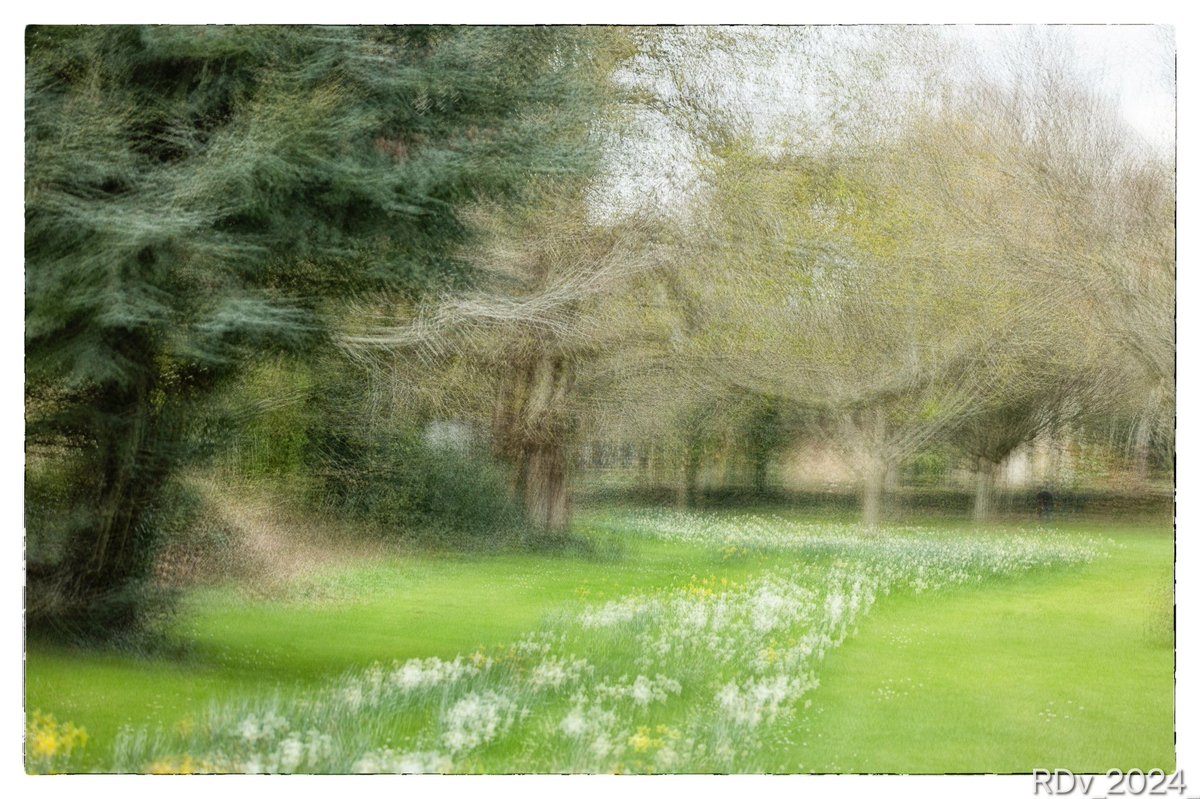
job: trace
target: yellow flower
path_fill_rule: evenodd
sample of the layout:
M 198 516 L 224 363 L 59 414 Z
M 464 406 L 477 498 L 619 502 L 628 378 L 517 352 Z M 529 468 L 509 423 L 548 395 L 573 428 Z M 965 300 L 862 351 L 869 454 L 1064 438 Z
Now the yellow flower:
M 31 772 L 63 766 L 61 762 L 56 763 L 56 759 L 69 757 L 73 749 L 86 745 L 88 737 L 84 729 L 68 722 L 60 724 L 52 715 L 37 711 L 33 711 L 28 718 L 26 729 L 26 750 Z
M 190 755 L 185 755 L 181 757 L 165 757 L 159 761 L 152 763 L 146 767 L 145 774 L 210 774 L 215 770 L 208 761 L 200 761 Z
M 178 759 L 169 757 L 152 763 L 146 768 L 146 774 L 195 774 L 199 772 L 209 770 L 206 763 L 194 759 L 189 753 Z
M 629 738 L 629 742 L 636 752 L 641 752 L 646 751 L 652 744 L 652 739 L 645 733 L 644 728 Z
M 36 757 L 52 757 L 58 752 L 59 746 L 59 742 L 57 737 L 52 731 L 40 730 L 33 735 L 31 750 Z

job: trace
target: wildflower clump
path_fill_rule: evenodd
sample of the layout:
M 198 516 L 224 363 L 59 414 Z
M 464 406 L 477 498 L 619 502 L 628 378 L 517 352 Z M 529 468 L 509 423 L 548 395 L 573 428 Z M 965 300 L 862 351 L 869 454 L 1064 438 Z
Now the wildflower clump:
M 53 715 L 36 710 L 27 717 L 25 736 L 26 768 L 29 773 L 49 773 L 68 770 L 72 755 L 85 746 L 89 738 L 85 729 L 69 722 L 58 722 Z

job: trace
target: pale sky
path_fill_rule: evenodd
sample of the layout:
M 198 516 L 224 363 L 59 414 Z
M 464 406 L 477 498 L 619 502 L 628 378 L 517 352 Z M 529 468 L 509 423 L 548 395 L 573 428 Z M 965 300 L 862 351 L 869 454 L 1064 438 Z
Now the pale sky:
M 823 140 L 842 135 L 841 125 L 877 124 L 892 99 L 921 95 L 922 63 L 931 64 L 955 42 L 973 51 L 947 73 L 942 66 L 938 80 L 972 80 L 980 76 L 1003 83 L 1014 70 L 1028 69 L 1022 47 L 1033 39 L 1045 45 L 1044 57 L 1055 59 L 1053 69 L 1115 100 L 1121 116 L 1137 135 L 1161 152 L 1171 152 L 1175 141 L 1174 30 L 1168 26 L 1132 25 L 888 25 L 884 41 L 877 38 L 875 26 L 826 26 L 809 29 L 799 38 L 784 27 L 767 30 L 767 38 L 786 43 L 770 66 L 738 76 L 727 74 L 719 56 L 680 55 L 683 74 L 704 74 L 701 85 L 721 96 L 723 104 L 743 110 L 761 139 L 785 140 L 784 148 L 820 147 Z M 682 199 L 695 175 L 687 138 L 651 114 L 641 117 L 637 133 L 612 148 L 607 186 L 597 197 L 600 216 L 620 215 L 644 204 L 658 207 Z M 757 30 L 743 27 L 739 32 L 752 49 Z
M 1170 26 L 1130 25 L 1065 25 L 1061 26 L 1033 26 L 1045 33 L 1062 33 L 1073 49 L 1072 59 L 1081 74 L 1106 94 L 1118 100 L 1122 118 L 1155 147 L 1168 149 L 1174 145 L 1175 118 L 1174 29 Z M 955 26 L 960 36 L 998 59 L 1027 26 L 977 26 Z

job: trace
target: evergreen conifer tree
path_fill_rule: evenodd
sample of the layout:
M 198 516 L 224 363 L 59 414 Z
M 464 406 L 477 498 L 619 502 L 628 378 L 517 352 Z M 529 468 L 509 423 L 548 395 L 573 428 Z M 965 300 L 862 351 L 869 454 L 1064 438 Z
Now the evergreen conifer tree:
M 471 269 L 453 255 L 469 233 L 460 211 L 480 196 L 516 198 L 533 175 L 581 175 L 594 170 L 599 153 L 591 127 L 607 86 L 589 42 L 599 31 L 565 28 L 102 27 L 31 27 L 26 34 L 26 346 L 28 622 L 84 635 L 106 635 L 137 628 L 145 609 L 143 587 L 158 539 L 163 486 L 184 461 L 182 430 L 192 401 L 216 391 L 251 355 L 272 349 L 315 352 L 341 299 L 377 290 L 409 295 L 471 283 Z

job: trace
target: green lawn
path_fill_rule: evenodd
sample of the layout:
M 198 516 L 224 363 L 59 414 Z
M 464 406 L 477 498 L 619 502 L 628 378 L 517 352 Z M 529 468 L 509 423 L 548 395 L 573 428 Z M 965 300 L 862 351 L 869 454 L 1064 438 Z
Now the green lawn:
M 820 670 L 821 685 L 775 754 L 796 770 L 859 772 L 1027 772 L 1034 768 L 1173 770 L 1172 536 L 1169 527 L 1073 524 L 1070 529 L 1114 539 L 1106 558 L 1076 570 L 1026 574 L 938 592 L 882 598 L 849 640 L 828 655 Z M 433 655 L 447 657 L 514 640 L 557 610 L 686 583 L 693 575 L 742 580 L 773 564 L 767 556 L 729 558 L 702 546 L 630 537 L 619 555 L 593 558 L 528 554 L 404 558 L 336 571 L 294 587 L 287 597 L 250 601 L 233 586 L 194 592 L 185 603 L 175 632 L 184 646 L 176 658 L 149 658 L 32 644 L 27 652 L 26 705 L 86 727 L 91 737 L 82 766 L 101 768 L 109 761 L 113 737 L 122 725 L 185 724 L 214 702 L 258 695 L 278 687 L 318 684 L 353 667 Z M 977 534 L 942 523 L 945 534 Z
M 1034 768 L 1066 768 L 1078 773 L 1137 768 L 1174 771 L 1172 545 L 1170 530 L 1146 528 L 1103 528 L 1099 532 L 1118 541 L 1110 556 L 1073 573 L 1024 575 L 977 589 L 959 589 L 883 602 L 864 620 L 857 635 L 829 655 L 796 755 L 804 770 L 885 773 L 1027 773 Z
M 642 540 L 609 556 L 590 557 L 525 554 L 449 557 L 397 558 L 386 564 L 334 571 L 321 580 L 307 581 L 282 600 L 249 601 L 234 587 L 201 590 L 186 598 L 175 633 L 185 645 L 180 656 L 169 658 L 150 658 L 33 643 L 26 655 L 26 705 L 87 728 L 91 740 L 83 763 L 86 768 L 107 762 L 110 744 L 121 726 L 148 723 L 172 726 L 189 720 L 214 702 L 301 684 L 318 684 L 349 669 L 373 663 L 436 655 L 444 657 L 510 641 L 535 628 L 547 614 L 564 607 L 672 585 L 698 571 L 736 577 L 755 571 L 761 562 L 725 563 L 707 551 Z

